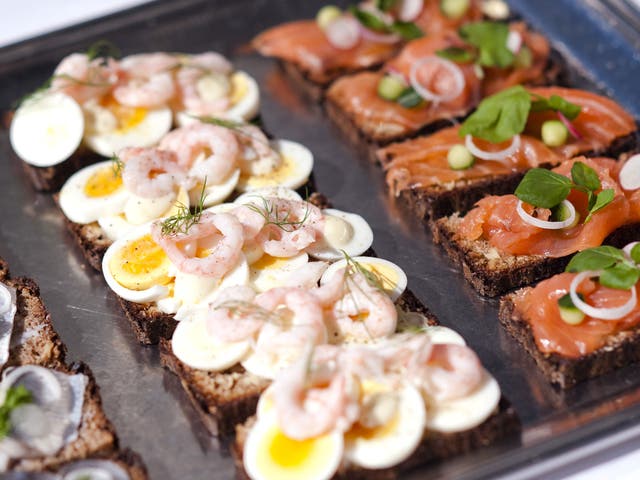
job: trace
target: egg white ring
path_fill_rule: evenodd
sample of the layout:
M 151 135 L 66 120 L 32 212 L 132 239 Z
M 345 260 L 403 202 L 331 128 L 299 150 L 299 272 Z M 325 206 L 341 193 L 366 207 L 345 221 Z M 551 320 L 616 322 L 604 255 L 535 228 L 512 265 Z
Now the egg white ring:
M 283 267 L 277 268 L 271 268 L 259 269 L 252 265 L 249 270 L 249 283 L 257 292 L 264 292 L 271 289 L 285 285 L 288 275 L 299 268 L 301 268 L 309 262 L 309 256 L 304 251 L 292 257 L 281 258 L 277 261 L 284 261 Z
M 251 347 L 248 341 L 228 343 L 219 342 L 208 334 L 206 323 L 206 317 L 202 316 L 191 321 L 180 321 L 175 330 L 171 341 L 173 353 L 185 364 L 196 369 L 208 371 L 223 371 L 240 362 L 248 353 Z M 199 342 L 192 341 L 195 335 Z
M 429 338 L 433 344 L 451 344 L 463 346 L 466 346 L 466 342 L 462 336 L 456 331 L 444 326 L 436 325 L 438 326 L 427 326 L 423 327 L 423 331 Z
M 401 268 L 395 264 L 387 260 L 375 257 L 359 256 L 352 259 L 355 261 L 362 264 L 366 264 L 381 265 L 394 271 L 397 273 L 398 277 L 396 285 L 391 292 L 387 291 L 392 301 L 396 301 L 403 293 L 407 286 L 407 276 Z M 343 258 L 344 259 L 332 263 L 327 269 L 320 280 L 320 285 L 326 284 L 332 277 L 336 271 L 347 267 L 347 260 Z
M 281 157 L 286 157 L 295 164 L 295 169 L 292 173 L 291 177 L 283 180 L 273 180 L 269 186 L 269 182 L 265 181 L 258 187 L 250 185 L 252 178 L 269 177 L 269 174 L 256 176 L 241 177 L 236 189 L 241 192 L 248 192 L 271 187 L 276 187 L 280 186 L 294 190 L 299 188 L 307 183 L 311 174 L 314 163 L 314 159 L 313 155 L 309 149 L 300 143 L 288 140 L 280 139 L 271 142 L 272 148 L 279 153 Z
M 423 439 L 427 415 L 423 398 L 419 390 L 410 384 L 405 384 L 400 388 L 393 390 L 398 393 L 397 421 L 393 434 L 377 439 L 356 438 L 354 441 L 347 436 L 344 449 L 344 456 L 346 460 L 356 465 L 369 469 L 380 469 L 389 468 L 398 464 L 410 457 Z
M 257 204 L 261 203 L 262 198 L 270 198 L 272 197 L 295 201 L 302 201 L 302 198 L 296 191 L 286 187 L 280 186 L 268 187 L 252 190 L 252 191 L 243 193 L 236 198 L 233 203 L 241 205 L 244 205 L 252 203 Z
M 107 215 L 97 219 L 98 224 L 105 234 L 111 241 L 115 241 L 127 235 L 133 229 L 137 227 L 127 222 L 121 215 Z
M 167 286 L 163 285 L 156 285 L 144 290 L 132 290 L 125 287 L 118 283 L 112 275 L 109 268 L 110 261 L 117 251 L 125 246 L 129 242 L 142 237 L 150 233 L 150 229 L 152 222 L 134 229 L 125 236 L 109 246 L 102 260 L 102 270 L 105 280 L 108 285 L 117 295 L 126 300 L 137 303 L 144 303 L 153 302 L 168 296 L 169 290 Z
M 244 255 L 241 255 L 235 266 L 230 271 L 226 273 L 216 286 L 200 300 L 199 304 L 207 304 L 215 301 L 222 290 L 235 286 L 245 286 L 250 284 L 250 272 L 249 265 Z
M 23 161 L 37 167 L 47 167 L 59 164 L 71 157 L 81 144 L 84 132 L 84 116 L 81 108 L 73 98 L 60 92 L 48 92 L 38 94 L 22 103 L 13 116 L 10 128 L 10 142 L 15 152 Z M 51 138 L 51 128 L 58 129 L 56 138 Z
M 59 194 L 59 205 L 66 217 L 73 222 L 83 224 L 88 224 L 96 221 L 101 217 L 112 215 L 117 215 L 122 212 L 130 195 L 123 184 L 111 194 L 99 197 L 89 197 L 84 194 L 84 187 L 91 176 L 99 170 L 113 167 L 113 162 L 108 160 L 87 166 L 76 172 L 65 182 Z
M 373 232 L 367 221 L 361 216 L 356 214 L 335 209 L 325 209 L 321 212 L 326 216 L 331 216 L 339 218 L 348 223 L 352 229 L 353 235 L 349 242 L 345 245 L 337 248 L 332 246 L 324 236 L 305 249 L 314 258 L 327 261 L 337 261 L 345 258 L 342 249 L 351 257 L 359 256 L 366 252 L 371 246 L 373 242 Z
M 628 191 L 640 188 L 640 154 L 635 154 L 626 161 L 620 171 L 619 176 L 619 182 L 623 189 Z
M 238 168 L 231 173 L 222 183 L 216 184 L 211 184 L 208 180 L 205 194 L 204 207 L 210 207 L 225 201 L 232 193 L 235 189 L 240 179 L 240 169 Z M 201 185 L 198 185 L 189 191 L 190 203 L 193 205 L 197 205 L 202 191 Z
M 247 436 L 245 441 L 243 455 L 243 464 L 249 478 L 256 480 L 273 480 L 273 478 L 263 475 L 261 471 L 255 463 L 258 458 L 268 450 L 264 448 L 264 438 L 274 427 L 279 429 L 275 409 L 274 412 L 259 418 L 252 427 Z M 335 446 L 332 456 L 322 463 L 324 469 L 315 471 L 315 475 L 311 477 L 305 475 L 304 480 L 327 480 L 333 477 L 341 464 L 344 448 L 344 440 L 342 432 L 338 431 L 334 431 L 329 433 L 332 442 Z M 289 475 L 286 474 L 279 477 L 278 480 L 296 480 L 300 478 L 299 472 L 291 471 Z
M 499 403 L 501 396 L 500 388 L 497 382 L 487 371 L 483 369 L 483 377 L 480 386 L 468 396 L 462 398 L 444 400 L 440 403 L 430 401 L 428 405 L 426 429 L 447 433 L 467 431 L 481 424 L 494 413 Z
M 106 133 L 104 132 L 85 135 L 84 141 L 90 149 L 99 154 L 106 157 L 110 157 L 117 153 L 124 148 L 131 147 L 151 147 L 157 144 L 165 134 L 169 132 L 173 122 L 171 109 L 167 108 L 159 108 L 161 109 L 148 110 L 145 117 L 140 123 L 135 126 L 130 128 L 123 132 L 116 130 Z

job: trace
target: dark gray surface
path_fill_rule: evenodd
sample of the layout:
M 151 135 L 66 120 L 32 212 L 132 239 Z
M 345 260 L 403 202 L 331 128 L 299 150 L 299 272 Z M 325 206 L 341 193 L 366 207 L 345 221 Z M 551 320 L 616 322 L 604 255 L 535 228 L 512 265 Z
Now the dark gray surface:
M 534 364 L 498 326 L 496 301 L 486 301 L 477 296 L 422 230 L 396 210 L 384 192 L 382 174 L 359 159 L 324 118 L 320 109 L 301 100 L 271 61 L 253 55 L 244 47 L 252 36 L 268 26 L 290 19 L 312 17 L 323 2 L 251 1 L 192 1 L 154 4 L 0 50 L 0 107 L 7 109 L 12 101 L 44 82 L 61 56 L 83 49 L 99 38 L 107 38 L 122 48 L 123 54 L 157 50 L 197 52 L 207 49 L 222 51 L 259 80 L 263 96 L 262 114 L 267 129 L 276 136 L 308 144 L 316 158 L 315 174 L 319 190 L 328 195 L 338 208 L 356 212 L 368 219 L 375 233 L 374 248 L 380 256 L 398 263 L 407 273 L 411 289 L 437 314 L 443 324 L 458 329 L 498 380 L 520 415 L 524 426 L 522 442 L 511 440 L 502 445 L 428 468 L 431 478 L 494 478 L 499 472 L 536 463 L 535 476 L 558 466 L 552 456 L 596 440 L 602 449 L 615 444 L 622 431 L 640 417 L 640 369 L 634 366 L 584 384 L 565 394 L 549 386 L 536 370 Z M 141 452 L 154 479 L 230 479 L 234 473 L 227 453 L 208 438 L 181 389 L 176 378 L 160 369 L 157 350 L 139 346 L 102 278 L 83 261 L 64 228 L 62 216 L 49 196 L 33 193 L 9 144 L 6 130 L 0 133 L 0 196 L 4 213 L 0 227 L 0 255 L 8 260 L 15 275 L 30 275 L 38 281 L 55 325 L 69 348 L 71 358 L 85 360 L 92 368 L 102 389 L 106 412 L 114 422 L 123 444 Z M 572 37 L 572 30 L 559 28 L 556 11 L 538 12 L 531 4 L 572 4 L 572 14 L 587 7 L 581 2 L 555 1 L 531 2 L 515 1 L 542 31 L 547 31 L 562 49 L 584 51 L 584 37 Z M 630 109 L 638 113 L 637 82 L 623 85 L 621 75 L 609 77 L 596 68 L 592 73 L 600 86 L 614 93 Z M 620 45 L 620 38 L 610 44 L 596 28 L 593 45 Z M 626 59 L 634 70 L 639 68 L 637 60 Z M 580 55 L 577 62 L 588 67 Z M 415 476 L 421 478 L 427 469 Z

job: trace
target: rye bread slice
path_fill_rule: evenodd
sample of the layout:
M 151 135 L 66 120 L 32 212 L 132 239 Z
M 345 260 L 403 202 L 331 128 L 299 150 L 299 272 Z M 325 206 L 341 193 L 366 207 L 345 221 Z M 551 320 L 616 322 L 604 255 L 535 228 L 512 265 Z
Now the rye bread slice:
M 503 439 L 518 436 L 521 430 L 520 422 L 514 409 L 503 396 L 495 413 L 477 427 L 466 431 L 448 434 L 425 430 L 424 435 L 421 442 L 411 456 L 401 463 L 390 468 L 375 470 L 367 469 L 351 465 L 342 464 L 332 479 L 339 480 L 388 480 L 400 478 L 402 473 L 417 467 L 422 466 L 434 461 L 448 458 L 466 453 L 495 443 Z M 243 463 L 244 445 L 248 434 L 256 419 L 253 417 L 236 427 L 236 436 L 231 449 L 238 479 L 249 479 Z
M 640 362 L 640 326 L 609 336 L 605 345 L 591 353 L 577 358 L 567 357 L 554 352 L 550 353 L 543 352 L 538 349 L 532 329 L 523 312 L 516 308 L 515 299 L 533 288 L 527 287 L 504 296 L 500 301 L 499 314 L 500 322 L 509 334 L 517 340 L 533 359 L 548 381 L 564 389 L 568 389 L 585 380 L 593 378 L 634 363 Z
M 82 363 L 75 363 L 68 367 L 55 368 L 57 370 L 69 374 L 84 374 L 89 379 L 84 394 L 84 401 L 81 422 L 78 431 L 78 438 L 66 445 L 57 455 L 50 457 L 39 457 L 24 459 L 15 459 L 9 462 L 9 470 L 32 472 L 58 468 L 65 463 L 90 457 L 110 454 L 117 446 L 117 438 L 113 426 L 107 418 L 104 413 L 98 387 L 91 371 L 87 365 Z
M 398 195 L 398 199 L 404 207 L 425 222 L 430 222 L 442 217 L 451 215 L 455 212 L 466 213 L 474 206 L 477 201 L 488 195 L 505 195 L 513 192 L 528 170 L 519 170 L 501 175 L 494 175 L 472 179 L 464 179 L 444 184 L 420 186 L 412 186 L 400 191 Z M 581 152 L 577 154 L 589 157 L 604 157 L 624 159 L 631 152 L 640 151 L 640 132 L 636 131 L 627 135 L 617 138 L 606 149 Z M 389 164 L 393 159 L 389 154 L 385 155 L 383 151 L 377 151 L 378 160 L 383 167 Z M 551 168 L 555 166 L 550 164 L 540 164 L 539 168 Z
M 525 286 L 563 271 L 572 255 L 555 258 L 538 255 L 512 255 L 501 252 L 485 240 L 466 240 L 457 234 L 462 218 L 457 212 L 451 216 L 442 218 L 431 224 L 434 242 L 441 245 L 454 263 L 460 266 L 465 278 L 481 295 L 494 297 L 514 289 Z M 635 223 L 622 226 L 608 236 L 602 243 L 620 248 L 629 243 L 638 239 L 640 235 L 640 223 Z
M 172 350 L 170 337 L 160 339 L 160 356 L 162 365 L 179 377 L 182 385 L 203 423 L 209 432 L 222 438 L 226 438 L 233 435 L 235 426 L 242 423 L 248 418 L 255 413 L 260 394 L 271 384 L 270 380 L 259 377 L 246 371 L 241 365 L 237 365 L 226 371 L 220 372 L 210 372 L 193 368 L 185 364 L 175 356 Z M 406 312 L 415 312 L 424 315 L 429 325 L 439 325 L 437 319 L 419 300 L 411 291 L 406 290 L 401 297 L 396 300 L 396 307 Z

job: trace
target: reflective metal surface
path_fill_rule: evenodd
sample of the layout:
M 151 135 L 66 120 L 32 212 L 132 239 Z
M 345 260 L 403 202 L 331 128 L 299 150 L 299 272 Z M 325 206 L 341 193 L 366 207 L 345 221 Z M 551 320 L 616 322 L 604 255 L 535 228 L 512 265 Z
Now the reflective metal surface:
M 119 45 L 123 54 L 157 50 L 196 52 L 208 49 L 222 51 L 259 80 L 263 95 L 262 113 L 266 128 L 277 137 L 293 139 L 309 146 L 316 156 L 315 175 L 319 190 L 327 194 L 338 208 L 356 212 L 368 219 L 375 233 L 374 248 L 379 255 L 400 264 L 408 274 L 411 288 L 438 316 L 442 323 L 462 333 L 500 383 L 522 419 L 524 430 L 521 442 L 513 441 L 420 470 L 415 477 L 485 478 L 518 469 L 518 476 L 541 476 L 557 465 L 557 456 L 579 445 L 583 456 L 592 454 L 584 445 L 603 448 L 640 435 L 628 425 L 640 416 L 640 368 L 631 366 L 563 393 L 549 386 L 523 351 L 498 327 L 497 302 L 479 298 L 415 221 L 397 211 L 384 192 L 381 171 L 360 161 L 316 106 L 302 101 L 272 61 L 255 56 L 245 46 L 252 36 L 267 27 L 289 19 L 312 17 L 323 2 L 263 1 L 192 1 L 160 2 L 0 50 L 0 107 L 7 109 L 15 99 L 43 83 L 63 55 L 84 49 L 97 39 L 106 38 Z M 101 276 L 87 266 L 64 228 L 62 216 L 50 196 L 33 193 L 8 143 L 8 131 L 0 131 L 0 195 L 3 216 L 0 225 L 0 255 L 8 260 L 15 275 L 30 275 L 38 281 L 55 325 L 69 349 L 71 359 L 85 360 L 92 368 L 102 389 L 105 409 L 115 424 L 122 443 L 142 453 L 153 479 L 225 479 L 234 476 L 228 452 L 205 434 L 176 378 L 160 369 L 157 349 L 140 347 Z M 640 113 L 636 76 L 640 65 L 635 57 L 609 58 L 616 68 L 587 63 L 583 36 L 574 35 L 583 21 L 590 25 L 596 20 L 583 1 L 512 1 L 542 32 L 547 32 L 562 51 L 578 51 L 575 61 L 590 71 L 591 81 L 575 76 L 577 85 L 604 88 L 636 114 Z M 609 19 L 603 17 L 591 34 L 598 55 L 633 50 L 618 36 L 606 37 Z M 574 15 L 570 28 L 560 29 L 565 14 Z M 555 6 L 551 11 L 537 9 L 541 4 Z M 617 68 L 630 72 L 625 78 Z M 559 7 L 570 4 L 568 12 Z

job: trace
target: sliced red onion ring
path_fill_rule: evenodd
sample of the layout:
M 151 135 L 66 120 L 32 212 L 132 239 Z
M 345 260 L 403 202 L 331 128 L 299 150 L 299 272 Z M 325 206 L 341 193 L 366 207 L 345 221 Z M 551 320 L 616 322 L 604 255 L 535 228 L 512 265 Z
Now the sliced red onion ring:
M 357 44 L 360 39 L 361 32 L 358 21 L 353 17 L 344 15 L 344 16 L 339 17 L 328 24 L 325 30 L 325 34 L 329 42 L 336 48 L 345 50 L 353 48 Z
M 624 304 L 618 307 L 608 308 L 597 308 L 589 305 L 580 299 L 577 293 L 577 288 L 584 279 L 591 277 L 599 276 L 603 271 L 584 271 L 576 275 L 570 285 L 570 296 L 573 303 L 576 307 L 586 315 L 593 318 L 604 320 L 618 320 L 624 317 L 632 311 L 637 304 L 637 294 L 635 286 L 630 289 L 631 295 L 630 299 Z
M 514 31 L 510 31 L 508 35 L 506 43 L 507 49 L 511 51 L 513 54 L 517 54 L 520 50 L 522 46 L 523 42 L 522 35 L 518 32 Z
M 558 111 L 557 114 L 558 117 L 562 122 L 568 130 L 573 137 L 579 140 L 583 138 L 583 137 L 573 124 L 562 112 Z
M 448 60 L 433 55 L 424 57 L 414 62 L 411 68 L 409 76 L 410 83 L 417 93 L 426 100 L 437 103 L 450 101 L 458 97 L 462 92 L 465 86 L 466 82 L 464 75 L 460 68 L 454 63 Z M 444 95 L 439 95 L 422 85 L 418 79 L 418 72 L 421 67 L 430 63 L 438 64 L 446 69 L 453 75 L 454 90 Z
M 510 146 L 502 150 L 494 152 L 485 151 L 476 146 L 471 135 L 467 135 L 465 138 L 465 145 L 470 152 L 476 157 L 485 160 L 503 162 L 508 157 L 519 150 L 521 143 L 521 139 L 520 135 L 516 135 L 512 138 L 512 142 Z
M 386 34 L 378 33 L 371 30 L 359 24 L 361 31 L 362 37 L 365 39 L 375 43 L 388 44 L 393 44 L 398 43 L 401 39 L 400 35 L 392 33 Z
M 628 190 L 635 190 L 640 188 L 640 154 L 636 154 L 628 159 L 620 171 L 619 178 L 620 183 L 623 189 Z
M 624 253 L 631 259 L 631 251 L 635 245 L 639 244 L 640 242 L 636 241 L 628 244 L 623 248 Z
M 422 11 L 424 7 L 424 0 L 402 0 L 398 8 L 397 14 L 399 19 L 404 22 L 412 22 L 419 16 Z
M 523 221 L 539 228 L 550 230 L 559 230 L 570 226 L 574 223 L 576 216 L 576 211 L 574 206 L 567 200 L 563 200 L 562 203 L 570 210 L 570 217 L 563 221 L 547 221 L 536 218 L 526 212 L 523 208 L 523 202 L 519 200 L 517 207 L 517 212 Z

